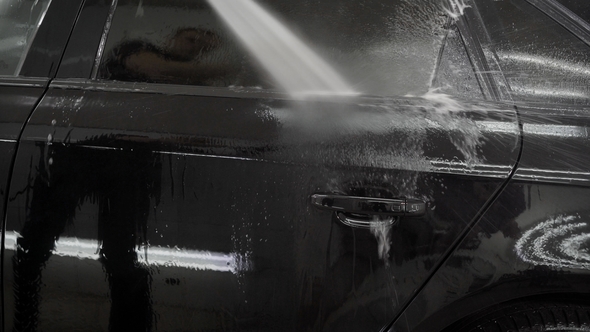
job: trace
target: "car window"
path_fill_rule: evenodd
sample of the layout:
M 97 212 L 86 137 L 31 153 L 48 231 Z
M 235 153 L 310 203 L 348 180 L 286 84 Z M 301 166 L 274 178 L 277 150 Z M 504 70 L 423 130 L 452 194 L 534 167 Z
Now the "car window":
M 453 25 L 447 32 L 441 52 L 439 63 L 436 69 L 436 73 L 433 77 L 432 87 L 438 92 L 467 99 L 483 99 L 483 93 L 473 70 L 458 28 Z
M 18 0 L 4 0 L 0 2 L 0 75 L 13 76 L 18 76 L 29 48 L 43 19 L 51 0 L 26 1 Z
M 556 0 L 577 15 L 581 18 L 590 23 L 590 1 L 586 0 Z
M 590 47 L 542 12 L 524 1 L 500 1 L 477 2 L 477 6 L 487 29 L 492 44 L 487 46 L 495 55 L 493 61 L 497 60 L 510 87 L 513 99 L 519 101 L 557 104 L 590 105 Z
M 335 76 L 356 92 L 373 95 L 418 95 L 426 92 L 430 86 L 449 21 L 441 0 L 363 0 L 316 0 L 242 1 L 244 7 L 222 8 L 225 1 L 185 1 L 129 0 L 119 2 L 114 15 L 98 72 L 98 79 L 227 87 L 247 87 L 281 89 L 326 79 Z M 292 82 L 281 82 L 281 76 L 293 77 Z M 260 3 L 260 9 L 245 8 Z M 243 30 L 255 33 L 242 34 Z

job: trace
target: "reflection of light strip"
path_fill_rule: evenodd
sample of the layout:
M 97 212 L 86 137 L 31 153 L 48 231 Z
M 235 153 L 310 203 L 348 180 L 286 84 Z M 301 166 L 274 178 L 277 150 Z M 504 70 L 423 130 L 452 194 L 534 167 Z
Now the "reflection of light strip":
M 0 139 L 0 142 L 5 143 L 14 143 L 18 142 L 16 140 L 6 139 Z
M 151 265 L 182 267 L 197 270 L 208 270 L 224 272 L 235 272 L 239 269 L 245 267 L 240 265 L 236 254 L 228 254 L 211 252 L 205 251 L 187 250 L 159 247 L 147 247 L 147 261 L 141 250 L 138 253 L 141 261 Z
M 588 137 L 588 135 L 586 127 L 575 126 L 561 125 L 551 125 L 529 124 L 524 124 L 523 129 L 524 133 L 529 134 L 548 136 L 563 137 Z
M 477 126 L 480 130 L 485 132 L 502 133 L 519 134 L 519 129 L 517 123 L 508 122 L 490 121 L 476 121 Z
M 505 176 L 512 170 L 512 166 L 506 165 L 496 165 L 480 163 L 469 165 L 465 162 L 455 161 L 431 160 L 430 163 L 433 171 L 440 172 L 463 173 L 468 174 L 472 173 L 478 175 L 487 176 L 495 174 Z M 573 181 L 590 181 L 590 172 L 568 171 L 551 170 L 532 168 L 524 168 L 518 168 L 514 178 L 517 179 L 527 179 Z
M 587 183 L 590 179 L 590 172 L 561 171 L 529 168 L 519 168 L 514 176 L 514 179 L 526 180 L 543 181 L 555 182 L 564 183 L 575 183 L 573 182 Z
M 459 173 L 467 175 L 473 175 L 491 177 L 496 177 L 505 178 L 513 168 L 510 166 L 501 165 L 483 164 L 479 163 L 470 165 L 466 162 L 452 161 L 432 160 L 430 163 L 434 172 L 443 173 L 450 173 L 455 174 Z
M 147 261 L 145 258 L 145 248 L 136 249 L 141 264 L 152 265 L 180 267 L 197 270 L 205 270 L 236 273 L 248 269 L 250 265 L 246 259 L 234 253 L 227 254 L 214 252 L 171 248 L 153 246 L 147 248 Z M 57 241 L 53 253 L 59 256 L 98 260 L 98 244 L 96 240 L 81 239 L 76 238 L 62 237 Z M 10 250 L 16 250 L 16 239 L 21 236 L 12 231 L 5 232 L 5 249 Z
M 589 94 L 582 92 L 573 90 L 555 89 L 533 88 L 515 87 L 513 83 L 512 90 L 512 94 L 523 95 L 531 95 L 549 97 L 558 97 L 581 98 L 587 98 Z
M 582 63 L 578 63 L 578 64 L 555 59 L 553 58 L 533 55 L 522 53 L 498 53 L 499 58 L 505 60 L 509 60 L 517 62 L 521 62 L 538 65 L 547 68 L 563 71 L 568 71 L 572 73 L 581 75 L 590 76 L 590 69 Z
M 523 126 L 523 131 L 525 134 L 529 134 L 545 136 L 562 137 L 588 137 L 587 128 L 582 126 L 557 125 L 539 124 L 531 124 L 525 123 Z M 518 128 L 515 123 L 505 122 L 481 121 L 475 121 L 479 129 L 486 132 L 503 133 L 518 133 Z
M 570 175 L 579 175 L 586 176 L 590 175 L 590 173 L 586 172 L 565 171 L 546 170 L 542 169 L 530 168 L 519 168 L 519 171 L 530 172 L 545 174 L 561 174 L 565 176 Z
M 504 178 L 510 173 L 512 167 L 508 166 L 485 164 L 480 163 L 469 165 L 465 162 L 444 161 L 438 160 L 433 160 L 429 162 L 432 166 L 431 170 L 438 173 L 457 174 L 471 175 L 487 177 Z M 519 168 L 513 178 L 516 180 L 526 180 L 543 181 L 555 183 L 586 183 L 590 182 L 590 172 L 561 171 L 529 168 Z
M 523 126 L 523 131 L 525 134 L 529 134 L 545 136 L 562 137 L 588 137 L 588 132 L 586 127 L 580 126 L 559 125 L 547 124 L 533 124 L 525 123 Z M 484 132 L 505 133 L 518 134 L 518 127 L 516 123 L 506 122 L 484 121 L 475 121 L 479 129 Z

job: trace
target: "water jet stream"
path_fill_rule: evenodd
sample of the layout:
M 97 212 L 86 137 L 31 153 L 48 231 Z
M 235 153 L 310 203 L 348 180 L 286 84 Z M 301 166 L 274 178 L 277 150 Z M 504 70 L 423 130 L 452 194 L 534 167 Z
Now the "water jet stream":
M 209 3 L 243 45 L 286 92 L 294 96 L 317 95 L 353 95 L 357 94 L 333 68 L 284 25 L 258 4 L 251 0 L 208 0 Z

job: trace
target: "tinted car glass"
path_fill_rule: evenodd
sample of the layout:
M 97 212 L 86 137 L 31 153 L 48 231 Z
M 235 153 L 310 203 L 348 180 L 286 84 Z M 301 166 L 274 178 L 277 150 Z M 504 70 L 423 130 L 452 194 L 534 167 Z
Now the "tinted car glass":
M 288 1 L 260 1 L 260 3 L 289 31 L 322 58 L 358 92 L 374 95 L 400 95 L 425 93 L 429 88 L 446 30 L 448 19 L 439 0 L 397 1 Z M 114 15 L 98 75 L 99 79 L 216 86 L 277 88 L 276 78 L 268 74 L 267 65 L 273 59 L 290 59 L 292 54 L 265 58 L 250 55 L 258 50 L 273 52 L 268 45 L 254 46 L 254 52 L 248 52 L 247 42 L 236 31 L 227 27 L 227 18 L 204 1 L 174 1 L 172 5 L 153 0 L 120 1 Z M 295 72 L 306 70 L 290 60 L 284 60 L 283 67 L 295 66 Z M 247 13 L 237 13 L 246 15 L 245 22 L 256 22 L 262 19 Z M 257 39 L 268 38 L 269 29 L 262 29 Z M 288 40 L 281 35 L 283 27 L 277 26 L 280 39 Z
M 18 75 L 23 64 L 28 48 L 31 44 L 35 36 L 38 29 L 42 22 L 46 11 L 50 4 L 51 0 L 30 1 L 9 0 L 0 2 L 0 75 L 14 76 Z
M 439 92 L 467 99 L 477 98 L 478 99 L 483 99 L 483 94 L 471 65 L 470 60 L 467 55 L 465 49 L 461 36 L 455 25 L 448 30 L 443 47 L 442 46 L 440 60 L 437 66 L 432 85 Z
M 590 101 L 590 48 L 580 40 L 566 30 L 548 16 L 527 3 L 523 2 L 501 1 L 490 1 L 483 3 L 477 3 L 486 26 L 491 40 L 490 48 L 495 52 L 503 73 L 511 89 L 514 100 L 531 102 L 558 103 L 581 105 L 588 105 Z
M 590 2 L 586 0 L 558 0 L 558 2 L 562 4 L 581 18 L 585 20 L 586 22 L 590 22 Z

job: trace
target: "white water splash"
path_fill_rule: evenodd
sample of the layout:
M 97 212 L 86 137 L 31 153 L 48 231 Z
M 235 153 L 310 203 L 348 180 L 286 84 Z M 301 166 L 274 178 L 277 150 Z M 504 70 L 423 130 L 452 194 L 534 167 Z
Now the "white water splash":
M 283 24 L 262 7 L 251 0 L 207 0 L 210 4 L 241 43 L 254 57 L 259 63 L 275 80 L 281 87 L 294 97 L 301 97 L 309 95 L 353 95 L 357 94 L 341 76 L 325 61 L 320 57 Z
M 390 247 L 390 236 L 391 224 L 381 221 L 376 220 L 370 223 L 370 230 L 372 234 L 376 237 L 378 244 L 378 252 L 379 258 L 383 260 L 387 266 L 388 262 Z M 377 217 L 374 218 L 377 219 Z
M 464 0 L 449 0 L 449 7 L 443 5 L 443 9 L 453 20 L 457 20 L 460 16 L 464 15 L 464 12 L 466 8 L 470 8 L 471 6 L 466 4 Z
M 450 95 L 440 92 L 440 88 L 430 88 L 426 93 L 417 97 L 428 101 L 436 106 L 432 109 L 437 113 L 442 113 L 446 114 L 459 111 L 465 111 L 465 105 L 462 105 L 459 101 L 455 99 Z M 412 95 L 408 95 L 408 97 L 416 97 Z
M 524 261 L 532 264 L 549 266 L 560 268 L 590 269 L 590 254 L 586 248 L 590 240 L 590 232 L 588 223 L 579 221 L 580 217 L 571 215 L 566 217 L 561 215 L 540 223 L 533 228 L 525 232 L 515 245 L 515 250 L 518 256 Z
M 429 114 L 427 120 L 432 121 L 449 133 L 449 139 L 462 154 L 468 167 L 472 167 L 474 164 L 483 162 L 477 153 L 477 149 L 481 144 L 484 138 L 482 134 L 480 126 L 474 121 L 467 118 L 463 115 L 467 112 L 476 112 L 481 114 L 485 114 L 491 109 L 475 104 L 465 104 L 447 94 L 441 93 L 439 88 L 431 88 L 424 95 L 418 96 L 428 104 Z

